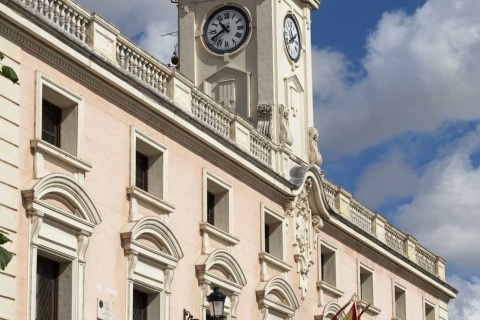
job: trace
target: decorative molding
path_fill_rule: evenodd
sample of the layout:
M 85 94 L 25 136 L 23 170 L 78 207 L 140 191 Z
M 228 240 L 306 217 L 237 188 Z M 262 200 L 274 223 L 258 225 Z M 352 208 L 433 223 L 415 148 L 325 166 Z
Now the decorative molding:
M 318 149 L 318 142 L 319 134 L 317 129 L 312 127 L 310 127 L 308 133 L 309 131 L 309 147 L 310 145 L 309 154 L 309 164 L 314 165 L 316 165 L 320 167 L 322 163 L 322 157 Z
M 289 108 L 287 108 L 282 104 L 279 105 L 280 124 L 279 141 L 282 146 L 286 145 L 291 146 L 292 146 L 293 142 L 293 137 L 291 131 L 289 127 Z
M 341 297 L 344 295 L 344 292 L 336 287 L 324 281 L 317 281 L 317 289 L 322 290 L 332 295 L 336 298 L 340 298 Z
M 299 303 L 294 291 L 288 282 L 280 276 L 276 276 L 266 282 L 259 283 L 256 290 L 256 299 L 260 309 L 265 319 L 266 319 L 271 310 L 281 314 L 283 319 L 292 319 L 295 314 L 295 312 L 299 307 Z M 270 298 L 269 295 L 274 295 L 275 299 Z
M 272 103 L 268 103 L 266 104 L 259 104 L 257 107 L 258 116 L 257 129 L 259 132 L 270 139 L 272 139 L 273 125 L 272 119 L 273 117 L 273 105 Z

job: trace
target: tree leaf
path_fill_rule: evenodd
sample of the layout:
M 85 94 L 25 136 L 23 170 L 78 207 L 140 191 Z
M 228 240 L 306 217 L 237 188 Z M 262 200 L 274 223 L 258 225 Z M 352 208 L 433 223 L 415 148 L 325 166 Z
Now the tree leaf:
M 9 234 L 5 232 L 0 230 L 0 245 L 4 244 L 8 242 L 12 242 L 9 238 L 5 236 L 5 234 Z
M 14 84 L 18 82 L 19 79 L 16 73 L 11 67 L 7 66 L 2 66 L 2 75 L 7 78 L 11 80 Z
M 3 53 L 1 51 L 0 53 L 0 60 L 3 60 L 5 57 Z
M 5 270 L 6 267 L 11 260 L 13 256 L 12 253 L 11 253 L 2 247 L 0 247 L 0 268 L 1 270 Z

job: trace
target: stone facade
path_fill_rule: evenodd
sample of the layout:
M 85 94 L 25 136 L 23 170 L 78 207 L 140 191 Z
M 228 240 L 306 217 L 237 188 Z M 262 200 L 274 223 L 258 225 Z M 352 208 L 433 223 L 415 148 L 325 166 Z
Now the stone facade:
M 445 261 L 418 244 L 416 240 L 391 226 L 383 217 L 358 203 L 347 191 L 324 179 L 312 113 L 309 25 L 309 10 L 317 8 L 319 1 L 258 1 L 258 10 L 270 11 L 272 20 L 290 5 L 297 7 L 305 42 L 302 62 L 288 66 L 288 72 L 267 85 L 267 78 L 250 81 L 248 71 L 224 62 L 223 72 L 256 90 L 248 104 L 251 110 L 261 105 L 262 112 L 235 112 L 232 100 L 215 101 L 202 82 L 218 83 L 218 75 L 203 73 L 192 76 L 183 71 L 195 58 L 180 54 L 180 72 L 163 65 L 120 34 L 115 26 L 71 1 L 0 0 L 0 50 L 20 76 L 20 86 L 0 77 L 0 226 L 14 241 L 6 246 L 15 256 L 5 271 L 0 272 L 0 319 L 35 319 L 46 303 L 37 301 L 37 292 L 44 288 L 42 269 L 54 265 L 58 296 L 56 309 L 59 319 L 133 319 L 138 296 L 146 298 L 148 319 L 179 319 L 187 308 L 197 319 L 207 319 L 207 296 L 215 284 L 227 295 L 225 314 L 228 319 L 328 319 L 356 292 L 362 304 L 373 303 L 363 319 L 405 319 L 448 319 L 448 302 L 457 292 L 445 282 Z M 45 135 L 51 103 L 58 117 L 59 143 L 49 142 Z M 179 2 L 180 26 L 189 27 L 199 1 Z M 267 95 L 277 86 L 284 88 L 284 100 Z M 252 33 L 249 51 L 266 44 Z M 255 12 L 254 1 L 249 1 L 252 23 L 261 12 Z M 264 117 L 260 126 L 256 118 L 259 113 Z

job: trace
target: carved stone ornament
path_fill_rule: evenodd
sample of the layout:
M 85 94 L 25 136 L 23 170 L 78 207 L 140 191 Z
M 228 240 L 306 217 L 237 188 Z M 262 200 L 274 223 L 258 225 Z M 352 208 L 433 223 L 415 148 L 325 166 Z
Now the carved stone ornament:
M 309 131 L 309 142 L 310 146 L 309 151 L 309 164 L 314 165 L 321 166 L 323 160 L 318 148 L 318 142 L 319 134 L 317 129 L 310 126 Z
M 179 5 L 184 9 L 184 13 L 189 13 L 189 9 L 191 5 L 192 1 L 193 0 L 179 0 Z
M 287 145 L 291 146 L 293 143 L 293 139 L 292 134 L 289 127 L 289 108 L 286 107 L 282 104 L 279 105 L 280 123 L 280 127 L 279 140 L 281 145 Z
M 285 203 L 284 208 L 287 215 L 293 217 L 294 223 L 294 255 L 297 266 L 297 272 L 299 275 L 299 280 L 302 300 L 304 300 L 308 284 L 309 269 L 314 264 L 311 258 L 312 248 L 312 216 L 308 201 L 308 195 L 312 189 L 313 181 L 309 176 L 305 182 L 304 188 L 297 197 L 295 202 L 289 202 Z
M 269 103 L 267 104 L 262 104 L 258 105 L 257 109 L 258 115 L 257 130 L 262 134 L 271 139 L 272 137 L 273 125 L 272 121 L 273 111 L 273 104 Z

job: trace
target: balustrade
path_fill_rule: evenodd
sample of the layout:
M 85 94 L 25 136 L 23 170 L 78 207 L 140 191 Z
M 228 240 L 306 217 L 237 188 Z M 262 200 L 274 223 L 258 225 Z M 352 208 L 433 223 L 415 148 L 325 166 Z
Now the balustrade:
M 389 224 L 385 224 L 385 239 L 388 246 L 397 251 L 405 255 L 405 245 L 406 235 L 401 232 Z
M 117 62 L 119 66 L 160 93 L 166 94 L 167 86 L 167 80 L 171 73 L 170 69 L 138 47 L 129 40 L 123 37 L 117 38 L 116 55 Z
M 435 266 L 436 256 L 429 252 L 428 250 L 417 244 L 415 250 L 415 255 L 417 264 L 418 264 L 425 269 L 430 272 L 435 274 Z
M 271 166 L 271 158 L 273 146 L 271 141 L 268 138 L 253 130 L 250 133 L 250 151 L 253 156 L 259 160 Z
M 350 208 L 351 220 L 358 226 L 370 233 L 373 233 L 372 228 L 372 222 L 374 215 L 374 214 L 352 199 L 350 203 Z
M 192 114 L 203 123 L 211 128 L 226 138 L 230 138 L 230 126 L 234 116 L 230 111 L 224 108 L 219 104 L 215 101 L 206 95 L 197 90 L 192 90 Z
M 18 0 L 23 4 L 43 16 L 49 21 L 81 41 L 86 42 L 86 34 L 87 26 L 90 17 L 88 12 L 87 12 L 73 2 L 54 0 Z
M 327 201 L 331 208 L 336 208 L 335 202 L 335 198 L 337 187 L 327 180 L 324 180 L 324 188 L 326 195 Z

